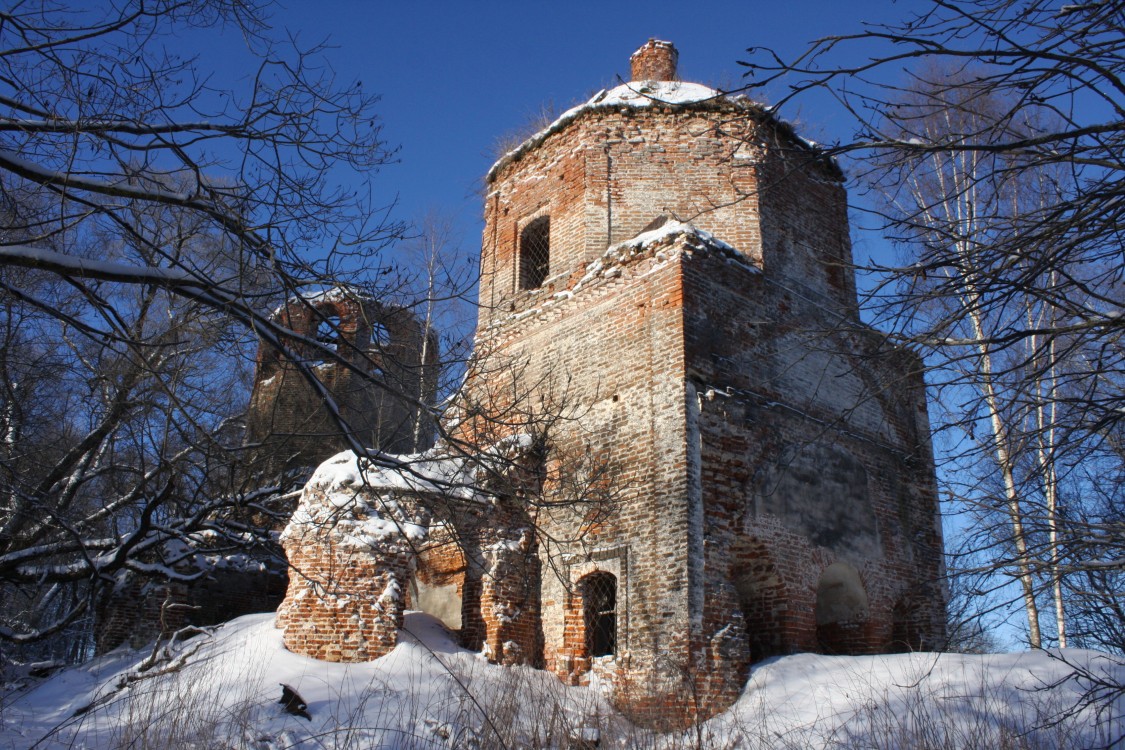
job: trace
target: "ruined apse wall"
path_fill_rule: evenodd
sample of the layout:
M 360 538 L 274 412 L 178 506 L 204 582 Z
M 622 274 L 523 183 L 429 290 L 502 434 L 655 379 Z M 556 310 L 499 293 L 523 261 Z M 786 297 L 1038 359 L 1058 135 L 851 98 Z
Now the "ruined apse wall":
M 408 309 L 383 304 L 354 292 L 339 289 L 292 299 L 274 313 L 274 320 L 302 337 L 321 339 L 352 365 L 359 373 L 326 358 L 312 347 L 292 344 L 295 356 L 316 367 L 318 377 L 336 401 L 358 444 L 396 453 L 409 453 L 432 446 L 434 431 L 432 421 L 419 405 L 433 402 L 438 376 L 438 347 L 436 333 L 427 329 Z M 302 375 L 294 362 L 265 342 L 259 348 L 254 386 L 247 418 L 247 445 L 252 446 L 255 472 L 268 477 L 290 468 L 310 467 L 350 446 L 318 394 Z
M 129 573 L 119 575 L 110 596 L 96 604 L 95 651 L 99 654 L 105 653 L 124 643 L 139 649 L 159 637 L 167 637 L 186 625 L 207 626 L 220 624 L 242 614 L 273 611 L 284 598 L 287 578 L 284 563 L 275 557 L 209 552 L 205 543 L 202 551 L 191 557 L 191 566 L 180 565 L 185 574 L 204 569 L 205 575 L 190 583 L 145 578 Z M 183 557 L 183 550 L 176 550 L 175 558 Z
M 316 366 L 316 373 L 336 399 L 359 444 L 405 454 L 431 446 L 434 426 L 419 404 L 433 402 L 438 373 L 438 347 L 435 332 L 429 331 L 406 309 L 381 304 L 351 291 L 338 289 L 293 299 L 274 313 L 275 321 L 308 338 L 322 337 L 353 365 L 371 376 L 365 379 L 334 362 L 327 362 L 311 347 L 293 343 L 295 355 Z M 99 654 L 128 641 L 139 645 L 189 624 L 212 625 L 242 614 L 272 611 L 281 603 L 289 580 L 280 549 L 257 549 L 250 555 L 211 554 L 204 542 L 201 552 L 179 566 L 183 574 L 202 574 L 192 583 L 160 583 L 132 573 L 122 574 L 111 593 L 97 604 L 95 635 Z M 312 467 L 349 446 L 320 397 L 298 372 L 296 365 L 264 342 L 259 348 L 254 386 L 247 418 L 247 438 L 250 471 L 240 480 L 269 485 L 285 470 Z M 247 523 L 264 523 L 262 518 L 248 518 Z
M 390 652 L 396 644 L 408 600 L 407 589 L 416 567 L 418 546 L 424 542 L 430 519 L 429 510 L 410 493 L 379 487 L 376 468 L 347 450 L 320 465 L 303 490 L 301 501 L 280 539 L 293 570 L 284 602 L 277 610 L 276 626 L 283 630 L 283 640 L 288 650 L 326 661 L 352 662 L 372 660 Z

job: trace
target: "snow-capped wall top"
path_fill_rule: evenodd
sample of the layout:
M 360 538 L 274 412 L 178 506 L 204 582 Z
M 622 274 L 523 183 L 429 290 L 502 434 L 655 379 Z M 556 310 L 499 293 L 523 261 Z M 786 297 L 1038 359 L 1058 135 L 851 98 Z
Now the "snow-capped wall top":
M 717 238 L 710 232 L 700 229 L 690 222 L 684 222 L 673 220 L 668 220 L 658 227 L 641 233 L 630 239 L 609 248 L 603 257 L 607 257 L 615 251 L 629 247 L 641 248 L 670 236 L 683 234 L 697 239 L 701 242 L 716 249 L 735 250 L 729 244 Z
M 330 287 L 316 286 L 295 291 L 284 303 L 274 309 L 271 314 L 272 318 L 276 319 L 289 308 L 316 307 L 323 305 L 331 305 L 346 301 L 361 304 L 368 304 L 376 300 L 360 288 L 345 284 L 338 284 Z
M 525 433 L 516 433 L 483 448 L 471 456 L 442 442 L 425 452 L 414 454 L 377 453 L 372 457 L 359 457 L 351 450 L 341 452 L 321 463 L 307 483 L 305 495 L 319 495 L 322 501 L 337 507 L 350 504 L 356 493 L 361 491 L 381 495 L 404 493 L 420 495 L 434 495 L 462 500 L 482 500 L 486 494 L 480 480 L 481 472 L 501 473 L 538 445 L 533 437 Z M 302 497 L 302 504 L 307 504 L 308 498 Z
M 512 322 L 534 317 L 559 305 L 566 304 L 587 287 L 601 280 L 620 277 L 621 267 L 645 258 L 652 258 L 658 263 L 665 263 L 685 252 L 689 254 L 708 253 L 723 258 L 726 263 L 740 267 L 754 274 L 761 274 L 761 269 L 754 262 L 729 244 L 688 222 L 669 220 L 656 228 L 641 233 L 630 239 L 610 246 L 601 256 L 586 265 L 584 275 L 567 287 L 542 300 L 537 306 L 512 313 L 508 316 L 494 319 L 489 327 L 498 327 Z
M 280 537 L 282 543 L 331 533 L 339 545 L 373 549 L 384 543 L 396 544 L 401 538 L 416 541 L 426 538 L 428 520 L 422 507 L 406 498 L 399 497 L 393 490 L 409 489 L 418 491 L 434 488 L 437 481 L 447 482 L 455 478 L 459 467 L 443 461 L 418 461 L 414 473 L 403 469 L 385 470 L 347 450 L 322 463 L 305 486 L 300 503 Z
M 376 459 L 358 458 L 353 451 L 345 451 L 323 462 L 307 483 L 326 491 L 336 487 L 361 487 L 373 490 L 404 490 L 413 492 L 452 495 L 471 495 L 471 475 L 465 459 L 454 458 L 444 454 L 436 448 L 421 454 L 396 455 L 381 453 Z
M 625 107 L 640 108 L 665 105 L 690 106 L 712 102 L 764 110 L 762 106 L 742 96 L 730 97 L 715 89 L 699 84 L 686 82 L 641 80 L 628 82 L 609 90 L 601 90 L 588 101 L 565 112 L 546 128 L 538 132 L 500 158 L 489 170 L 486 179 L 490 183 L 502 168 L 539 145 L 549 136 L 561 130 L 586 113 L 594 110 Z
M 701 84 L 677 81 L 658 81 L 647 80 L 627 82 L 609 90 L 600 92 L 585 105 L 616 106 L 624 105 L 640 107 L 644 107 L 661 104 L 688 104 L 717 99 L 723 96 L 722 92 Z
M 668 220 L 659 227 L 637 235 L 631 239 L 610 246 L 599 259 L 593 261 L 587 265 L 585 274 L 574 286 L 572 291 L 576 291 L 581 287 L 592 280 L 605 275 L 613 267 L 627 262 L 659 245 L 672 244 L 675 239 L 682 237 L 686 247 L 696 250 L 714 252 L 754 273 L 761 273 L 760 269 L 733 247 L 707 231 L 697 228 L 693 223 Z

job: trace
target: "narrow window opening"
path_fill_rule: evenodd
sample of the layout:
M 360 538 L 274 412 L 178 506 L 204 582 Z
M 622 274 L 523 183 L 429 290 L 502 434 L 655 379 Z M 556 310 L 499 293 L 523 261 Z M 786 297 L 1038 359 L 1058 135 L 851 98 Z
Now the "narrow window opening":
M 338 351 L 339 347 L 340 327 L 340 319 L 338 315 L 325 315 L 318 322 L 316 333 L 316 340 L 323 345 L 334 351 Z
M 608 573 L 595 573 L 585 578 L 581 585 L 584 608 L 587 653 L 591 657 L 614 656 L 616 648 L 616 594 L 617 584 L 615 576 Z
M 529 223 L 521 232 L 519 254 L 519 280 L 521 289 L 533 289 L 541 287 L 550 272 L 550 216 L 542 216 Z

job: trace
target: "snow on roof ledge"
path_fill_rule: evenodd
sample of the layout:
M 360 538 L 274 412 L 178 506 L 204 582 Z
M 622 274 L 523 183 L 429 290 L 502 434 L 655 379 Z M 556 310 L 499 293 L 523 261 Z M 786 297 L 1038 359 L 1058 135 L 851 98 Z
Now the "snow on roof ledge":
M 454 457 L 434 449 L 421 454 L 380 454 L 374 459 L 360 458 L 351 450 L 339 453 L 320 464 L 307 484 L 326 491 L 336 487 L 360 487 L 380 491 L 405 491 L 423 493 L 443 493 L 453 495 L 472 495 L 471 483 L 466 480 L 467 465 L 464 458 Z
M 533 449 L 537 444 L 532 435 L 523 432 L 510 435 L 470 456 L 441 442 L 424 453 L 404 454 L 377 453 L 369 457 L 358 457 L 354 451 L 347 450 L 330 457 L 318 466 L 306 485 L 327 493 L 349 488 L 351 493 L 360 488 L 377 492 L 402 492 L 443 496 L 466 500 L 481 499 L 482 490 L 477 479 L 477 472 L 483 468 L 498 472 Z
M 793 125 L 780 117 L 775 107 L 765 105 L 742 94 L 728 94 L 701 84 L 680 81 L 634 80 L 607 90 L 601 90 L 586 102 L 566 111 L 547 127 L 531 136 L 518 146 L 500 157 L 486 173 L 486 183 L 492 183 L 503 168 L 520 159 L 527 153 L 540 145 L 550 136 L 564 129 L 585 114 L 599 109 L 628 108 L 642 109 L 655 106 L 686 107 L 707 107 L 740 110 L 752 116 L 757 116 L 771 123 L 780 131 L 801 147 L 817 154 L 836 180 L 843 181 L 845 176 L 834 156 L 825 154 L 822 146 L 799 135 Z
M 601 257 L 588 264 L 584 276 L 576 283 L 571 291 L 575 291 L 592 280 L 607 273 L 610 268 L 626 261 L 657 245 L 669 243 L 681 237 L 696 249 L 709 249 L 719 253 L 730 261 L 742 266 L 755 273 L 760 273 L 761 269 L 745 256 L 732 246 L 704 230 L 697 228 L 693 223 L 668 220 L 662 225 L 649 231 L 641 233 L 630 239 L 610 246 Z
M 701 84 L 676 81 L 632 81 L 618 86 L 608 91 L 601 92 L 584 105 L 618 106 L 622 105 L 645 107 L 657 104 L 688 104 L 723 98 L 722 92 Z
M 615 244 L 607 249 L 600 260 L 593 262 L 605 264 L 623 261 L 630 256 L 655 245 L 681 236 L 696 248 L 715 250 L 756 272 L 761 270 L 735 248 L 706 230 L 700 229 L 690 222 L 682 222 L 674 220 L 668 220 L 659 227 L 639 234 L 631 239 Z
M 643 232 L 628 240 L 611 245 L 600 257 L 586 264 L 584 275 L 565 288 L 542 300 L 537 306 L 517 311 L 491 321 L 490 327 L 501 326 L 508 322 L 536 316 L 558 304 L 564 304 L 575 297 L 582 289 L 602 278 L 613 278 L 621 274 L 620 267 L 645 257 L 651 257 L 661 264 L 681 254 L 710 253 L 715 257 L 721 257 L 725 263 L 740 267 L 753 274 L 762 274 L 762 269 L 754 261 L 729 244 L 692 224 L 669 219 L 657 228 Z
M 730 97 L 717 90 L 701 84 L 676 81 L 646 81 L 630 81 L 609 90 L 601 90 L 588 101 L 565 112 L 546 128 L 533 135 L 517 147 L 504 155 L 491 167 L 486 177 L 486 182 L 491 182 L 503 167 L 519 158 L 542 143 L 549 136 L 561 130 L 586 113 L 594 110 L 625 107 L 641 109 L 653 106 L 669 105 L 680 106 L 696 105 L 708 102 L 718 102 L 738 106 L 748 105 L 765 111 L 764 107 L 744 97 Z
M 396 455 L 382 454 L 372 459 L 358 456 L 351 450 L 339 453 L 320 464 L 304 488 L 299 505 L 280 536 L 280 541 L 288 543 L 331 531 L 339 545 L 361 549 L 374 549 L 403 537 L 416 541 L 424 540 L 428 533 L 428 512 L 411 502 L 402 500 L 400 494 L 444 494 L 451 497 L 471 498 L 474 492 L 466 480 L 467 470 L 466 462 L 432 450 L 421 454 Z
M 349 301 L 365 304 L 374 302 L 375 298 L 360 288 L 344 283 L 340 283 L 330 286 L 313 286 L 295 290 L 278 306 L 272 311 L 271 316 L 276 319 L 291 306 L 298 307 L 310 307 L 315 308 L 323 304 L 329 305 L 340 302 Z
M 669 236 L 682 234 L 692 236 L 713 247 L 734 250 L 732 246 L 718 239 L 711 233 L 700 229 L 690 222 L 682 222 L 674 220 L 668 220 L 657 228 L 641 233 L 630 239 L 610 247 L 603 257 L 627 247 L 641 248 L 659 241 Z

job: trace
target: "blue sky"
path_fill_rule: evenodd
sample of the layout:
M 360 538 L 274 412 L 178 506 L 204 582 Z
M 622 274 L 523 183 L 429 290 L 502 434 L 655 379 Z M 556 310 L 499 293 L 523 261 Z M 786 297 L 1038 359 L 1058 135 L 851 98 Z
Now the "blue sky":
M 481 227 L 478 185 L 494 158 L 495 143 L 500 136 L 519 127 L 544 105 L 552 105 L 559 111 L 628 76 L 628 56 L 650 37 L 671 40 L 680 51 L 680 78 L 723 87 L 738 85 L 742 70 L 737 64 L 749 46 L 770 46 L 785 54 L 796 54 L 817 36 L 858 31 L 861 20 L 890 20 L 904 17 L 913 3 L 867 0 L 845 3 L 822 0 L 792 0 L 786 3 L 744 2 L 552 3 L 530 2 L 361 2 L 357 0 L 290 1 L 271 17 L 276 31 L 287 29 L 304 45 L 325 41 L 333 47 L 326 54 L 341 81 L 361 80 L 365 89 L 382 94 L 381 112 L 386 140 L 400 147 L 399 161 L 373 178 L 372 187 L 385 202 L 397 200 L 397 218 L 410 220 L 433 208 L 454 217 L 458 238 L 469 254 L 478 251 Z M 831 100 L 810 100 L 784 114 L 799 123 L 803 134 L 819 140 L 848 135 L 844 119 Z

